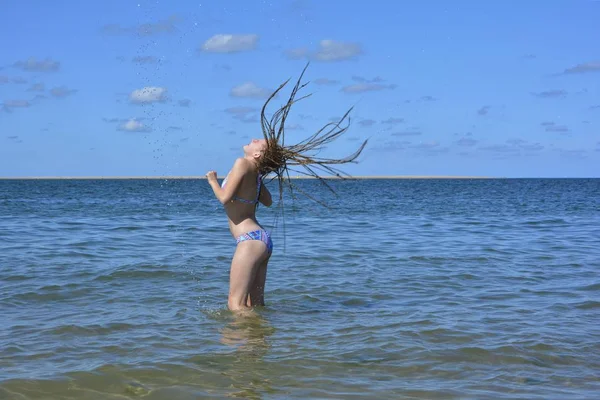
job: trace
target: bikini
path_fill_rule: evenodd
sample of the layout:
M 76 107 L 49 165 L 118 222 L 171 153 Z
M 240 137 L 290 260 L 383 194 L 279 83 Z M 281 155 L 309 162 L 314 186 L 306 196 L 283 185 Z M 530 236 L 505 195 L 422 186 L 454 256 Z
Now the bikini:
M 257 230 L 248 232 L 241 235 L 236 238 L 236 245 L 243 241 L 250 240 L 258 240 L 263 242 L 267 247 L 268 253 L 270 254 L 273 248 L 273 244 L 271 238 L 269 234 L 266 230 L 262 229 Z M 259 173 L 257 176 L 257 195 L 255 200 L 248 200 L 235 196 L 234 196 L 232 200 L 236 200 L 248 204 L 257 204 L 259 200 L 261 186 L 262 180 Z M 224 189 L 227 182 L 228 175 L 223 181 L 221 185 Z

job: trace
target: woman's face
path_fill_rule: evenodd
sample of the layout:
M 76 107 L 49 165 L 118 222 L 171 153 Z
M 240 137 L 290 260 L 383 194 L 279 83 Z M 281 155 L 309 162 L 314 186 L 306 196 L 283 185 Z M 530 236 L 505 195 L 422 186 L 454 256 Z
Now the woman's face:
M 244 151 L 245 154 L 250 156 L 257 157 L 261 154 L 263 153 L 266 148 L 266 140 L 264 139 L 252 139 L 250 143 L 249 143 L 243 147 Z

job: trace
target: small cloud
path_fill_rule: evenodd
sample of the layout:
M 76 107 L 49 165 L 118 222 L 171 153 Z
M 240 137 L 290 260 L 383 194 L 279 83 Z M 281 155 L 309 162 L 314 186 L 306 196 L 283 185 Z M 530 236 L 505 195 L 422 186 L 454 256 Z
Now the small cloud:
M 10 140 L 17 140 L 19 137 L 15 135 L 11 136 L 6 137 Z
M 497 144 L 498 145 L 493 145 L 482 147 L 479 149 L 486 151 L 502 153 L 513 153 L 518 152 L 518 148 L 512 145 L 504 144 L 503 145 Z
M 540 151 L 544 149 L 544 146 L 539 143 L 526 143 L 520 145 L 521 149 L 529 151 Z
M 199 50 L 206 52 L 219 53 L 235 53 L 253 50 L 256 48 L 259 38 L 259 36 L 255 34 L 217 34 L 205 41 Z
M 339 84 L 339 81 L 337 80 L 333 80 L 326 78 L 319 78 L 314 81 L 315 84 L 320 85 L 334 85 Z
M 245 107 L 241 106 L 239 107 L 234 107 L 228 108 L 224 110 L 226 113 L 231 114 L 233 118 L 239 121 L 246 123 L 253 123 L 258 122 L 258 118 L 255 114 L 257 111 L 257 109 L 252 107 Z
M 247 98 L 253 98 L 262 99 L 266 98 L 270 96 L 273 90 L 259 87 L 255 83 L 251 82 L 247 82 L 242 84 L 231 89 L 230 96 L 234 97 Z
M 428 102 L 430 102 L 437 101 L 438 99 L 432 96 L 426 95 L 428 96 L 423 96 L 422 95 L 421 100 Z
M 121 131 L 134 132 L 150 132 L 151 128 L 145 125 L 138 120 L 134 119 L 129 119 L 129 120 L 118 126 L 117 130 Z
M 405 122 L 405 119 L 403 118 L 396 118 L 392 117 L 385 120 L 381 121 L 382 124 L 391 125 L 397 125 Z
M 450 149 L 447 147 L 442 147 L 438 141 L 431 141 L 427 142 L 422 142 L 418 144 L 410 146 L 410 148 L 418 151 L 420 155 L 429 156 L 437 155 L 443 153 L 447 153 Z
M 226 64 L 215 64 L 213 68 L 219 71 L 231 71 L 232 69 L 232 67 L 230 65 Z
M 393 90 L 398 86 L 392 84 L 388 85 L 372 83 L 360 83 L 346 86 L 341 89 L 342 92 L 349 94 L 361 93 L 375 91 L 379 91 L 388 89 Z
M 587 157 L 587 153 L 586 150 L 578 149 L 555 149 L 555 151 L 558 151 L 561 156 L 565 158 L 574 159 L 582 159 Z
M 54 97 L 59 98 L 64 98 L 68 96 L 77 92 L 77 90 L 73 89 L 69 89 L 69 88 L 63 85 L 63 86 L 53 88 L 50 90 L 50 94 Z
M 258 111 L 257 110 L 256 108 L 252 107 L 238 106 L 240 107 L 231 107 L 224 110 L 227 113 L 237 115 L 242 114 L 246 114 L 254 112 Z
M 417 136 L 422 135 L 422 131 L 412 130 L 410 131 L 403 131 L 397 132 L 390 134 L 393 136 L 397 136 L 401 137 L 406 136 Z
M 6 76 L 0 75 L 0 84 L 5 84 L 10 82 L 10 78 Z
M 589 109 L 591 110 L 595 110 L 600 109 L 600 105 L 593 105 L 595 106 L 590 106 Z
M 513 139 L 506 140 L 505 144 L 499 144 L 482 147 L 478 148 L 481 150 L 501 154 L 505 156 L 533 155 L 538 152 L 544 149 L 544 146 L 537 142 L 531 143 L 523 139 L 517 138 Z
M 459 146 L 466 147 L 471 147 L 476 145 L 479 141 L 471 138 L 464 137 L 454 142 Z
M 538 57 L 534 54 L 530 54 L 532 53 L 528 54 L 527 54 L 522 57 L 524 59 L 534 59 Z
M 416 149 L 427 150 L 437 148 L 440 146 L 440 143 L 436 141 L 432 141 L 428 142 L 423 142 L 409 147 Z
M 285 129 L 290 130 L 304 130 L 303 126 L 302 126 L 299 124 L 286 124 L 285 127 Z
M 555 123 L 550 121 L 545 121 L 547 122 L 543 122 L 539 125 L 543 126 L 545 131 L 548 132 L 565 133 L 569 133 L 570 131 L 568 127 L 564 125 L 559 125 Z
M 101 32 L 105 34 L 112 35 L 117 35 L 124 34 L 128 33 L 128 28 L 121 27 L 119 24 L 106 24 L 101 28 Z
M 407 141 L 387 141 L 382 144 L 377 146 L 370 147 L 371 152 L 372 151 L 383 152 L 391 152 L 405 150 L 407 147 L 411 142 Z
M 482 116 L 487 115 L 489 110 L 492 107 L 490 106 L 484 106 L 477 110 L 477 115 Z
M 108 35 L 123 35 L 146 36 L 151 36 L 161 34 L 171 34 L 177 32 L 176 22 L 178 22 L 178 17 L 172 16 L 165 20 L 161 20 L 153 23 L 147 23 L 129 27 L 124 27 L 118 24 L 111 24 L 105 25 L 101 28 L 101 32 Z
M 43 60 L 39 60 L 39 61 L 35 58 L 28 58 L 30 59 L 14 62 L 13 67 L 20 69 L 24 71 L 33 72 L 57 72 L 60 68 L 60 62 L 54 61 L 50 58 Z
M 27 89 L 27 91 L 41 92 L 45 91 L 45 87 L 44 83 L 36 83 Z
M 129 99 L 131 103 L 136 104 L 147 104 L 159 102 L 165 102 L 167 99 L 167 92 L 166 88 L 158 87 L 143 87 L 145 88 L 135 90 L 129 95 Z
M 358 124 L 362 127 L 369 127 L 373 126 L 376 122 L 375 120 L 369 119 L 365 119 L 358 122 Z
M 530 93 L 534 96 L 540 98 L 555 98 L 564 97 L 568 94 L 567 93 L 566 91 L 561 89 L 562 90 L 554 90 L 544 91 L 536 93 Z
M 579 64 L 573 67 L 565 69 L 563 73 L 564 74 L 578 74 L 594 72 L 600 72 L 600 62 L 589 62 L 587 63 Z
M 28 108 L 32 105 L 29 101 L 25 100 L 20 100 L 14 99 L 16 100 L 7 100 L 2 103 L 2 110 L 9 113 L 15 108 Z
M 182 127 L 176 126 L 170 126 L 166 129 L 169 131 L 182 131 L 183 129 Z
M 518 146 L 526 143 L 526 141 L 522 139 L 509 139 L 505 141 L 507 142 L 505 143 L 510 144 L 516 146 Z
M 14 77 L 11 79 L 12 83 L 19 84 L 24 84 L 28 82 L 27 80 L 21 77 Z
M 178 105 L 182 107 L 189 107 L 191 103 L 191 100 L 189 99 L 182 99 L 178 101 Z
M 132 62 L 138 64 L 158 64 L 160 61 L 160 59 L 154 56 L 137 56 L 132 58 Z
M 287 57 L 293 59 L 307 58 L 311 60 L 326 62 L 333 62 L 353 59 L 359 56 L 363 52 L 360 44 L 356 43 L 336 41 L 336 40 L 327 39 L 325 40 L 321 40 L 318 47 L 315 51 L 311 51 L 306 48 L 300 48 L 289 50 L 286 53 Z
M 384 81 L 381 77 L 377 76 L 375 78 L 371 79 L 366 78 L 359 76 L 352 76 L 351 79 L 357 82 L 364 83 L 379 83 Z
M 107 118 L 103 117 L 102 119 L 104 122 L 111 123 L 115 123 L 119 122 L 124 121 L 124 120 L 117 118 Z
M 246 123 L 255 123 L 259 122 L 259 120 L 257 116 L 253 115 L 237 115 L 232 118 L 236 119 L 241 122 Z
M 291 59 L 295 60 L 304 58 L 308 58 L 308 57 L 310 53 L 309 49 L 305 48 L 297 48 L 295 49 L 291 49 L 286 51 L 285 53 L 288 58 Z

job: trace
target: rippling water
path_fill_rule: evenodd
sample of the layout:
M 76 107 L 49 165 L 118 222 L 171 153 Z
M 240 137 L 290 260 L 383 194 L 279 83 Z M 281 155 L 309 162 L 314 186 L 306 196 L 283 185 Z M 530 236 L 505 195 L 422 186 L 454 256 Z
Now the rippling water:
M 332 208 L 327 210 L 305 199 L 287 200 L 284 218 L 273 209 L 259 208 L 259 220 L 274 231 L 274 252 L 269 265 L 265 307 L 250 317 L 236 317 L 226 309 L 229 262 L 235 248 L 224 214 L 204 180 L 178 180 L 0 181 L 0 399 L 116 399 L 279 398 L 534 399 L 593 399 L 600 391 L 600 179 L 497 180 L 365 180 L 332 182 L 340 197 L 335 197 L 313 181 L 299 181 L 298 185 L 326 200 Z

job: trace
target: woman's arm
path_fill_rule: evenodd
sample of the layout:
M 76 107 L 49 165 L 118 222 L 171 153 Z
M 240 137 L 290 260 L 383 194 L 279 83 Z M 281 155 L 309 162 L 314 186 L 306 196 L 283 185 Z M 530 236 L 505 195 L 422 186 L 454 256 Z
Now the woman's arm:
M 216 198 L 223 204 L 225 204 L 231 200 L 236 192 L 244 177 L 249 168 L 247 161 L 242 158 L 238 158 L 235 162 L 228 176 L 225 188 L 221 188 L 216 177 L 216 172 L 212 171 L 208 172 L 207 175 L 208 182 L 213 190 Z
M 272 200 L 271 195 L 267 187 L 263 182 L 261 186 L 261 188 L 259 200 L 261 203 L 267 207 L 270 207 L 272 204 Z

